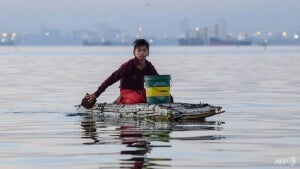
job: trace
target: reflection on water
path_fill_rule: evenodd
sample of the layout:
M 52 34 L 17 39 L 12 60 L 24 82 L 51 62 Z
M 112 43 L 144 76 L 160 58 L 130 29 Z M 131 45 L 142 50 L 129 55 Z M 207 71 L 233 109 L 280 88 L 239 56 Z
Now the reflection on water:
M 221 131 L 223 122 L 217 121 L 203 121 L 169 122 L 139 121 L 133 118 L 111 118 L 107 117 L 105 118 L 97 116 L 97 114 L 83 113 L 80 114 L 76 113 L 67 115 L 70 116 L 79 115 L 82 119 L 81 121 L 83 145 L 100 144 L 124 144 L 125 150 L 121 148 L 120 155 L 130 155 L 130 158 L 120 158 L 120 168 L 133 168 L 135 169 L 153 167 L 158 166 L 171 167 L 167 162 L 173 160 L 170 158 L 157 157 L 153 158 L 148 157 L 152 149 L 171 147 L 170 140 L 174 139 L 183 140 L 212 140 L 225 139 L 225 136 L 215 135 L 200 136 L 180 137 L 170 137 L 170 133 L 173 131 L 187 131 L 216 130 Z M 164 162 L 164 165 L 159 163 Z
M 244 47 L 152 47 L 149 59 L 157 68 L 160 74 L 172 74 L 172 84 L 171 91 L 176 101 L 192 103 L 202 102 L 222 106 L 226 113 L 211 117 L 201 122 L 167 123 L 154 123 L 129 119 L 103 119 L 76 112 L 73 106 L 79 103 L 86 92 L 91 92 L 118 66 L 129 59 L 132 49 L 127 47 L 28 47 L 17 46 L 9 48 L 0 48 L 0 168 L 11 169 L 28 168 L 35 169 L 59 168 L 68 169 L 125 168 L 145 166 L 149 168 L 252 168 L 267 168 L 288 167 L 287 163 L 280 166 L 274 165 L 290 157 L 294 157 L 297 162 L 300 158 L 300 128 L 300 80 L 299 76 L 300 46 L 275 46 L 269 47 L 265 50 L 258 46 Z M 105 91 L 99 98 L 99 102 L 113 102 L 119 93 L 118 82 Z M 299 163 L 295 162 L 294 168 L 299 168 Z

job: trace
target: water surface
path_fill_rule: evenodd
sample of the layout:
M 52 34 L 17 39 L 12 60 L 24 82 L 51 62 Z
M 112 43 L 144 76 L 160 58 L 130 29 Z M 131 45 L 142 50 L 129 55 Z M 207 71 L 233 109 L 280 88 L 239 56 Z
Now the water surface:
M 208 118 L 204 121 L 176 123 L 162 123 L 146 121 L 136 121 L 132 119 L 104 119 L 93 115 L 79 114 L 73 106 L 79 103 L 86 92 L 94 92 L 101 82 L 125 61 L 131 58 L 132 47 L 71 47 L 1 47 L 0 54 L 0 127 L 0 168 L 86 168 L 196 168 L 217 168 L 221 167 L 232 168 L 253 168 L 298 167 L 300 156 L 299 150 L 300 136 L 299 121 L 300 101 L 300 51 L 299 47 L 270 46 L 265 50 L 260 47 L 151 47 L 149 60 L 155 65 L 160 74 L 172 74 L 172 84 L 171 91 L 176 101 L 194 103 L 203 102 L 221 106 L 225 109 L 226 113 Z M 118 82 L 110 87 L 97 100 L 111 102 L 118 96 Z M 141 145 L 146 142 L 148 146 L 131 145 L 138 141 Z

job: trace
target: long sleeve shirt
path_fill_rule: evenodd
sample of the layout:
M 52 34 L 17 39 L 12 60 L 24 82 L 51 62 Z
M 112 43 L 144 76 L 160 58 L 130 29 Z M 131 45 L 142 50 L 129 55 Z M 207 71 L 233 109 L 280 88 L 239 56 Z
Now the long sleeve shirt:
M 96 97 L 97 97 L 106 90 L 106 88 L 118 81 L 120 80 L 120 88 L 123 89 L 143 90 L 144 88 L 144 76 L 147 75 L 158 75 L 158 74 L 155 68 L 152 64 L 152 63 L 146 60 L 145 68 L 141 69 L 137 68 L 138 60 L 135 58 L 133 58 L 121 65 L 119 69 L 115 71 L 99 86 L 97 91 L 95 92 L 94 93 Z

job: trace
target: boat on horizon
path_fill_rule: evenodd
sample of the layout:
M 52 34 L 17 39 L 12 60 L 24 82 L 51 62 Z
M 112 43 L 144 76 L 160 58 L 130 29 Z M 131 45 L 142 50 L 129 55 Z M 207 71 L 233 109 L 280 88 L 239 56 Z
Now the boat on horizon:
M 83 46 L 126 46 L 131 45 L 131 44 L 129 40 L 123 41 L 109 40 L 105 40 L 101 39 L 103 40 L 83 40 L 82 43 Z
M 227 45 L 230 46 L 228 45 L 241 46 L 249 46 L 253 43 L 251 42 L 253 41 L 244 39 L 242 40 L 237 40 L 233 39 L 225 40 L 213 37 L 211 37 L 209 41 L 209 45 L 214 46 L 224 46 L 222 45 L 227 46 Z
M 113 44 L 109 41 L 91 41 L 85 40 L 81 43 L 85 46 L 110 46 Z
M 200 45 L 204 45 L 204 41 L 199 37 L 195 37 L 191 38 L 179 38 L 178 41 L 179 45 L 184 46 L 193 46 Z

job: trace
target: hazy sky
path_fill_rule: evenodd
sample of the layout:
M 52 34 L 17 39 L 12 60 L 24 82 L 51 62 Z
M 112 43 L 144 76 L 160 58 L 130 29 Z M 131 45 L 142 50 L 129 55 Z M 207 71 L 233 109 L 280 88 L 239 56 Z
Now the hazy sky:
M 0 0 L 1 9 L 0 26 L 0 31 L 23 31 L 27 32 L 36 31 L 43 25 L 52 28 L 64 31 L 81 30 L 85 29 L 95 31 L 105 27 L 117 28 L 131 32 L 136 31 L 139 26 L 143 26 L 143 32 L 156 33 L 180 32 L 184 29 L 183 23 L 188 23 L 187 27 L 192 28 L 198 26 L 202 28 L 206 26 L 213 30 L 214 25 L 222 20 L 226 19 L 226 25 L 227 31 L 251 31 L 255 30 L 268 31 L 300 31 L 300 0 Z

